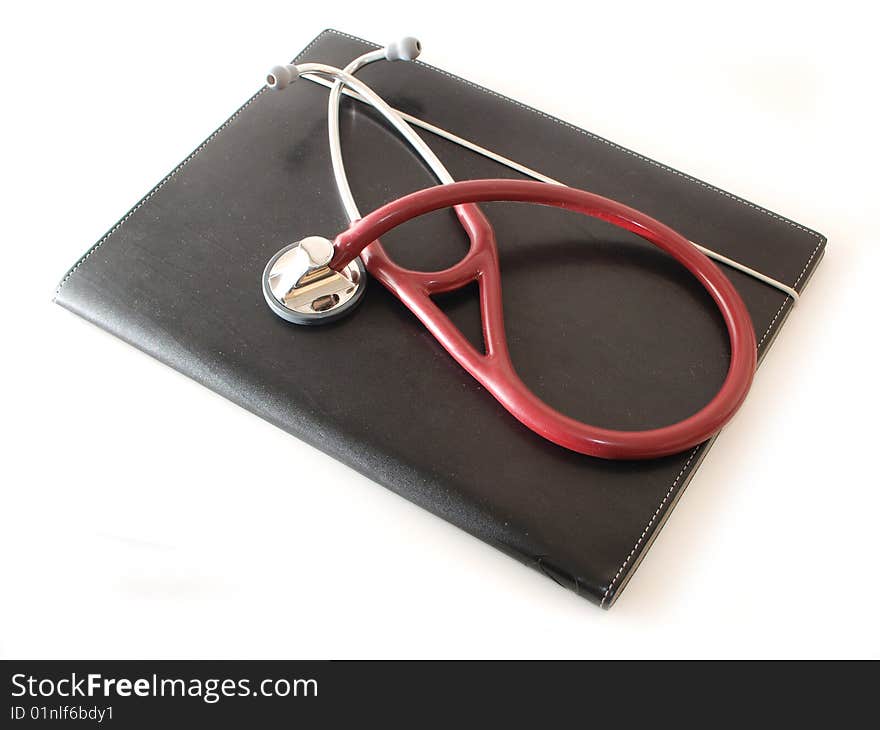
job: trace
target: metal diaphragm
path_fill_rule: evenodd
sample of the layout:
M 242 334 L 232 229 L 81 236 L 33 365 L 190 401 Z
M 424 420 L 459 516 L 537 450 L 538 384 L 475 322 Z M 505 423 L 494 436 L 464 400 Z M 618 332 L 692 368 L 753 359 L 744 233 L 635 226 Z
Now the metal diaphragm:
M 356 258 L 340 272 L 328 268 L 334 252 L 332 242 L 325 238 L 312 236 L 279 250 L 270 260 L 263 273 L 262 281 L 263 295 L 274 313 L 291 323 L 309 325 L 322 324 L 335 321 L 354 309 L 362 298 L 366 284 L 366 273 L 361 258 Z

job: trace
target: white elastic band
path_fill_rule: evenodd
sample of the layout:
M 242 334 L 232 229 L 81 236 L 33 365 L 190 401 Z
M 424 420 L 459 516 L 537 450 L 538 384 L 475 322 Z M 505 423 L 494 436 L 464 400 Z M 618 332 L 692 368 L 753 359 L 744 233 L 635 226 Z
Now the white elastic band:
M 353 221 L 360 217 L 349 186 L 342 162 L 338 122 L 339 93 L 343 93 L 363 103 L 374 105 L 373 99 L 369 100 L 340 81 L 330 81 L 321 76 L 307 74 L 304 78 L 332 89 L 328 109 L 328 123 L 330 134 L 331 157 L 338 187 L 349 218 Z M 565 184 L 495 152 L 430 123 L 396 109 L 389 108 L 407 122 L 531 178 L 546 183 L 565 186 Z M 708 257 L 727 265 L 783 292 L 797 302 L 799 294 L 794 288 L 713 250 L 691 241 L 693 245 Z M 441 182 L 445 184 L 453 181 L 447 170 L 431 151 L 429 157 L 422 154 L 424 143 L 420 146 L 414 143 L 408 135 L 404 135 L 416 149 Z M 374 51 L 359 57 L 346 67 L 346 73 L 351 74 L 367 64 L 384 57 L 384 51 Z M 395 125 L 398 131 L 403 131 Z

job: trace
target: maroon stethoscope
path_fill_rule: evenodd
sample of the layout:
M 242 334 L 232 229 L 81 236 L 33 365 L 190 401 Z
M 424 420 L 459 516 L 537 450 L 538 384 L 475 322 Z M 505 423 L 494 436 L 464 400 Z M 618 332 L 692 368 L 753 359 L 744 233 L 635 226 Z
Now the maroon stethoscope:
M 551 442 L 581 454 L 608 459 L 649 459 L 681 452 L 713 437 L 736 413 L 751 386 L 756 366 L 756 339 L 749 313 L 734 286 L 711 260 L 680 234 L 653 218 L 613 200 L 578 189 L 536 181 L 485 179 L 440 184 L 399 198 L 355 221 L 333 240 L 312 236 L 282 249 L 269 261 L 263 276 L 263 291 L 269 305 L 279 317 L 306 325 L 335 320 L 355 306 L 363 294 L 366 270 L 412 311 L 452 357 L 479 382 L 522 424 Z M 518 376 L 511 360 L 504 327 L 498 252 L 493 228 L 476 203 L 494 201 L 520 202 L 551 206 L 598 218 L 636 234 L 671 255 L 695 277 L 714 300 L 726 324 L 730 343 L 730 366 L 722 386 L 709 403 L 694 415 L 666 427 L 639 431 L 612 430 L 584 423 L 558 412 L 535 395 Z M 392 261 L 378 239 L 402 224 L 424 214 L 452 206 L 470 239 L 470 248 L 462 260 L 445 270 L 430 272 L 408 270 Z M 474 282 L 478 283 L 485 352 L 479 352 L 433 301 L 433 295 L 454 291 Z M 322 74 L 353 88 L 375 105 L 365 90 L 374 94 L 348 70 L 344 71 L 318 64 L 278 67 L 269 75 L 269 85 L 284 88 L 284 69 L 294 78 L 305 73 Z

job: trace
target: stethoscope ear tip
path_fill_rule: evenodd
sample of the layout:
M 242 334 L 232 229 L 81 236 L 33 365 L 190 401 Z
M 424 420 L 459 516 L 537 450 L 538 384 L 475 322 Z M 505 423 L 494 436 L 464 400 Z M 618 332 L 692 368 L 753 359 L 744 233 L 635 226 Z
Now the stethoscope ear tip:
M 282 90 L 298 79 L 300 74 L 297 66 L 292 64 L 286 65 L 275 65 L 269 72 L 266 77 L 266 83 L 269 88 L 275 90 Z
M 389 61 L 394 61 L 398 60 L 411 61 L 416 59 L 420 54 L 422 49 L 420 41 L 414 37 L 408 36 L 393 42 L 385 48 L 385 58 Z
M 312 325 L 332 322 L 352 311 L 362 299 L 367 279 L 364 266 L 360 258 L 355 258 L 340 273 L 328 267 L 334 251 L 332 242 L 323 237 L 311 236 L 283 248 L 270 259 L 263 273 L 262 286 L 265 300 L 274 313 L 287 321 L 297 324 Z

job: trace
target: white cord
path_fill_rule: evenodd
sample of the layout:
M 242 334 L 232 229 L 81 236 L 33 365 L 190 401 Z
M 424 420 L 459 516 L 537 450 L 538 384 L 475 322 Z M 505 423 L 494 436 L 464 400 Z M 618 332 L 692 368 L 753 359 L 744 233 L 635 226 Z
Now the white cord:
M 320 64 L 303 64 L 298 67 L 308 79 L 331 89 L 328 105 L 328 121 L 329 143 L 334 174 L 340 197 L 349 218 L 352 222 L 361 218 L 348 181 L 342 155 L 339 127 L 340 94 L 344 93 L 358 101 L 372 105 L 404 138 L 429 167 L 442 185 L 454 182 L 449 172 L 427 145 L 409 125 L 412 124 L 536 180 L 565 187 L 563 183 L 446 130 L 391 107 L 367 85 L 355 78 L 353 74 L 368 64 L 386 58 L 384 49 L 366 53 L 351 62 L 344 71 Z M 691 241 L 694 246 L 707 256 L 754 278 L 783 292 L 797 302 L 799 294 L 794 288 L 717 252 Z M 330 76 L 333 80 L 329 81 L 323 76 Z

